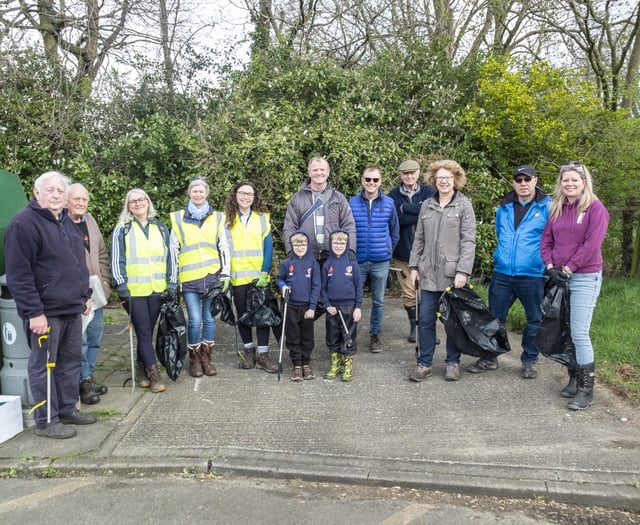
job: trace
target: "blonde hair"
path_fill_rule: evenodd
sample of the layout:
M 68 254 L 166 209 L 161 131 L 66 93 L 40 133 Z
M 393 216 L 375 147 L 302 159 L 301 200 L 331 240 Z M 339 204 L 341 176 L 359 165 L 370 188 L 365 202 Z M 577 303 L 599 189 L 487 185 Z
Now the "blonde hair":
M 120 224 L 125 224 L 133 220 L 134 216 L 129 209 L 129 199 L 132 193 L 138 193 L 147 199 L 149 204 L 147 216 L 147 219 L 153 219 L 156 215 L 156 211 L 150 198 L 146 192 L 141 189 L 135 188 L 128 191 L 125 198 L 124 205 L 123 209 L 119 217 L 118 222 Z
M 347 241 L 348 239 L 348 235 L 346 232 L 340 231 L 336 231 L 338 232 L 335 232 L 330 235 L 330 239 L 331 241 L 336 240 L 340 240 Z
M 309 242 L 308 237 L 304 234 L 300 233 L 296 233 L 292 235 L 290 239 L 290 243 L 305 241 L 307 243 Z
M 559 173 L 552 196 L 552 202 L 550 208 L 550 220 L 556 221 L 561 216 L 564 203 L 567 201 L 566 196 L 563 194 L 561 185 L 563 176 L 566 172 L 573 171 L 577 173 L 585 183 L 583 193 L 579 199 L 577 210 L 577 214 L 585 212 L 594 201 L 598 199 L 594 192 L 593 187 L 592 177 L 586 166 L 580 162 L 574 161 L 564 164 L 560 167 Z
M 465 185 L 467 180 L 465 171 L 460 164 L 453 160 L 446 159 L 444 160 L 439 160 L 431 163 L 428 168 L 424 181 L 435 188 L 436 186 L 436 174 L 441 169 L 445 169 L 451 172 L 453 176 L 454 188 L 458 190 L 462 189 Z

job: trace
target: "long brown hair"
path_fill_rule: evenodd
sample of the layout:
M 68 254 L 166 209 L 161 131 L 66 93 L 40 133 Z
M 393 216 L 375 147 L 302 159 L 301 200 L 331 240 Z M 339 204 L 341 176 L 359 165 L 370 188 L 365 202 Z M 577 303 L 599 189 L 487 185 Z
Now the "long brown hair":
M 246 185 L 252 187 L 254 194 L 253 204 L 251 206 L 251 210 L 260 214 L 264 213 L 268 213 L 268 210 L 261 199 L 256 187 L 252 182 L 246 181 L 242 181 L 235 184 L 227 198 L 225 203 L 226 221 L 226 225 L 228 229 L 232 229 L 238 218 L 239 212 L 239 207 L 237 201 L 237 193 L 239 188 Z

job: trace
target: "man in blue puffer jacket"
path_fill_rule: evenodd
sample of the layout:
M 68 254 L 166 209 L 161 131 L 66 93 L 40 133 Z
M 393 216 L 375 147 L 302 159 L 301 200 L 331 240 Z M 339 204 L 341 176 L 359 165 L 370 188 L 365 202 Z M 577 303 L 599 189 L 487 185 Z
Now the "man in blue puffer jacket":
M 533 379 L 538 375 L 535 366 L 538 360 L 538 350 L 535 345 L 535 338 L 542 319 L 541 303 L 543 298 L 546 278 L 542 275 L 545 267 L 541 257 L 540 250 L 541 236 L 548 218 L 551 200 L 538 188 L 536 172 L 531 166 L 523 165 L 515 169 L 513 176 L 513 191 L 509 192 L 501 202 L 496 213 L 496 230 L 498 245 L 494 253 L 494 271 L 489 287 L 489 309 L 503 325 L 506 321 L 509 310 L 517 298 L 522 303 L 527 321 L 522 335 L 521 376 L 525 379 Z M 470 373 L 477 373 L 498 369 L 497 359 L 481 358 L 467 368 Z
M 356 249 L 357 261 L 360 267 L 360 276 L 362 285 L 369 276 L 372 301 L 372 308 L 369 333 L 370 337 L 369 350 L 374 353 L 383 351 L 380 336 L 382 329 L 382 319 L 384 311 L 384 297 L 391 258 L 399 237 L 399 223 L 393 199 L 383 194 L 380 189 L 382 176 L 380 168 L 376 166 L 371 166 L 364 169 L 361 182 L 364 189 L 348 201 L 355 219 L 357 244 Z

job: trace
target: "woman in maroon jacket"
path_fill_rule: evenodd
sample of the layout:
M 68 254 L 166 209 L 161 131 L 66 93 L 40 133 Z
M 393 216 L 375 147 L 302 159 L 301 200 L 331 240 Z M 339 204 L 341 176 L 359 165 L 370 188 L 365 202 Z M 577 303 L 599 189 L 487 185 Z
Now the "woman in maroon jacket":
M 541 254 L 547 272 L 551 277 L 568 280 L 570 295 L 570 312 L 571 334 L 576 350 L 577 371 L 569 371 L 570 382 L 560 394 L 564 397 L 573 397 L 566 407 L 572 410 L 584 410 L 593 403 L 593 389 L 595 372 L 594 355 L 589 333 L 592 316 L 601 287 L 603 262 L 601 248 L 608 227 L 609 213 L 594 193 L 592 179 L 588 169 L 581 162 L 572 162 L 561 166 L 553 196 L 549 219 L 544 230 L 541 242 Z

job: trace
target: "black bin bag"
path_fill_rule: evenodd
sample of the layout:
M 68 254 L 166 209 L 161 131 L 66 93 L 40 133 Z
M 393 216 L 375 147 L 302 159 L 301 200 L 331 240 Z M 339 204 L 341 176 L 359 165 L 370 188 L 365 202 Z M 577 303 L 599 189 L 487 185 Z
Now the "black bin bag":
M 542 321 L 535 339 L 536 346 L 543 355 L 566 366 L 571 370 L 575 370 L 577 366 L 574 344 L 571 337 L 570 318 L 570 295 L 567 281 L 562 282 L 550 278 L 546 283 L 542 305 Z
M 510 351 L 506 329 L 501 324 L 496 317 L 491 314 L 481 297 L 473 290 L 471 285 L 466 285 L 461 288 L 449 287 L 443 293 L 440 299 L 438 317 L 445 327 L 447 338 L 451 338 L 461 353 L 481 358 L 493 358 Z
M 178 301 L 164 301 L 161 307 L 156 338 L 156 355 L 158 360 L 165 368 L 168 376 L 174 381 L 176 381 L 184 365 L 185 358 L 187 353 L 187 332 L 185 316 L 181 306 Z
M 231 326 L 235 326 L 236 320 L 232 305 L 232 286 L 229 286 L 225 292 L 222 291 L 224 285 L 222 281 L 218 281 L 217 283 L 209 287 L 206 296 L 212 299 L 210 311 L 213 317 L 220 315 L 220 320 Z
M 246 301 L 246 310 L 244 314 L 238 318 L 238 322 L 247 326 L 258 327 L 273 327 L 281 324 L 282 318 L 278 305 L 277 300 L 271 291 L 269 286 L 261 287 L 257 286 L 257 280 L 254 280 L 249 286 L 247 290 Z

